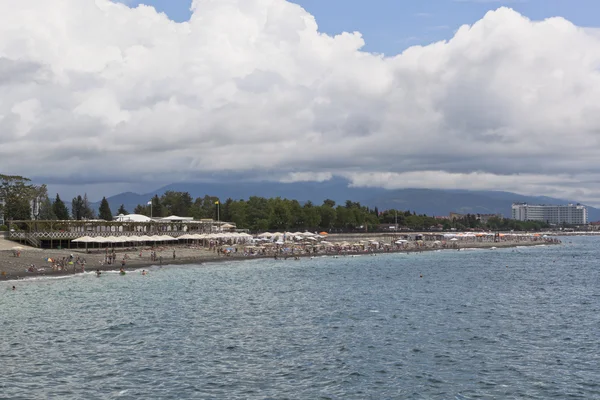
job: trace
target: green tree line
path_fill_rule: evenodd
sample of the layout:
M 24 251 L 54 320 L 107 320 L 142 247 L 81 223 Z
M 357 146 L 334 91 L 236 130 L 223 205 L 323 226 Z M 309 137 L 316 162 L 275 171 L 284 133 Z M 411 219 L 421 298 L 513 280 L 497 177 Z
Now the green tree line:
M 246 200 L 234 200 L 230 198 L 223 202 L 217 197 L 208 195 L 194 199 L 188 192 L 167 191 L 161 196 L 155 195 L 151 200 L 151 205 L 145 204 L 136 206 L 133 213 L 156 217 L 164 217 L 172 215 L 197 219 L 217 219 L 235 223 L 239 229 L 248 229 L 253 232 L 270 230 L 285 231 L 298 231 L 357 232 L 372 231 L 391 226 L 413 230 L 465 230 L 472 229 L 530 231 L 537 231 L 548 228 L 546 223 L 534 221 L 519 221 L 501 218 L 492 218 L 484 224 L 473 215 L 466 215 L 459 219 L 449 220 L 442 220 L 404 210 L 388 210 L 381 212 L 376 208 L 371 208 L 349 200 L 342 204 L 336 205 L 335 201 L 327 199 L 320 205 L 316 205 L 309 201 L 303 204 L 294 200 L 253 196 Z M 70 210 L 57 193 L 55 199 L 50 199 L 45 185 L 38 186 L 31 184 L 29 179 L 19 176 L 0 175 L 0 205 L 0 211 L 6 221 L 35 219 L 42 220 L 78 220 L 99 218 L 105 220 L 113 220 L 113 214 L 105 197 L 102 200 L 97 213 L 91 207 L 86 194 L 76 196 L 72 199 Z M 129 214 L 122 204 L 118 210 L 117 214 Z M 37 207 L 32 207 L 32 202 L 36 203 Z
M 384 226 L 396 226 L 411 230 L 466 230 L 470 229 L 530 231 L 538 231 L 550 227 L 546 223 L 534 221 L 519 221 L 501 218 L 491 218 L 487 223 L 483 223 L 474 215 L 467 215 L 459 219 L 445 220 L 404 210 L 388 210 L 381 212 L 376 208 L 371 208 L 349 200 L 337 206 L 334 200 L 327 199 L 320 205 L 316 205 L 309 201 L 301 205 L 297 200 L 253 196 L 246 200 L 234 200 L 230 198 L 223 202 L 217 197 L 208 195 L 194 199 L 186 192 L 168 191 L 161 196 L 155 195 L 151 200 L 151 205 L 137 205 L 133 213 L 159 218 L 174 215 L 199 219 L 217 219 L 235 223 L 238 228 L 253 231 L 296 231 L 359 232 L 379 230 Z

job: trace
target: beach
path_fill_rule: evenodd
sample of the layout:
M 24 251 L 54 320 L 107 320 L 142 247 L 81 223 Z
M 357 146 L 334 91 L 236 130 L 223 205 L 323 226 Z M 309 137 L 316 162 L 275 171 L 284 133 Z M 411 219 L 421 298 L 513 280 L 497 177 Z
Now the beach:
M 323 256 L 347 256 L 359 254 L 379 254 L 399 252 L 416 252 L 444 250 L 491 249 L 497 248 L 553 244 L 561 243 L 555 239 L 537 240 L 507 240 L 498 242 L 488 241 L 460 241 L 444 243 L 423 241 L 406 243 L 401 245 L 387 244 L 370 239 L 363 235 L 356 235 L 356 241 L 361 240 L 367 245 L 355 246 L 346 241 L 336 241 L 335 235 L 328 236 L 329 246 L 304 246 L 288 244 L 281 246 L 268 246 L 259 250 L 246 244 L 232 244 L 222 243 L 208 247 L 198 245 L 182 244 L 151 246 L 104 248 L 87 251 L 83 249 L 39 249 L 25 246 L 0 238 L 0 280 L 10 280 L 49 275 L 67 275 L 98 270 L 139 269 L 160 265 L 164 266 L 229 261 L 238 261 L 262 258 L 289 258 Z M 347 240 L 348 235 L 342 237 Z

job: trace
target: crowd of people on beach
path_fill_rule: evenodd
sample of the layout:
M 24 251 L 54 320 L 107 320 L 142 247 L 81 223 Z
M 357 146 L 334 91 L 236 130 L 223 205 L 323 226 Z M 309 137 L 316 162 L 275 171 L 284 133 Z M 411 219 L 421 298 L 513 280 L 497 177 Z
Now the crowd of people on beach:
M 560 243 L 560 239 L 538 235 L 502 235 L 478 237 L 474 235 L 458 236 L 444 240 L 425 240 L 421 237 L 412 240 L 395 237 L 387 240 L 363 238 L 352 243 L 345 241 L 329 242 L 325 236 L 317 240 L 268 240 L 262 239 L 244 240 L 228 238 L 182 242 L 172 245 L 129 247 L 116 247 L 108 246 L 103 249 L 104 257 L 97 261 L 97 255 L 93 257 L 103 268 L 116 266 L 120 258 L 120 269 L 125 268 L 131 259 L 129 253 L 139 254 L 139 258 L 132 264 L 137 265 L 152 263 L 163 265 L 165 251 L 173 260 L 195 262 L 216 258 L 226 257 L 241 258 L 268 257 L 280 259 L 307 257 L 323 255 L 339 256 L 396 252 L 419 252 L 427 250 L 458 249 L 474 247 L 496 248 L 492 246 L 531 244 Z M 76 273 L 85 271 L 87 261 L 84 256 L 71 253 L 65 256 L 46 259 L 52 272 Z M 31 264 L 26 267 L 26 274 L 41 274 L 49 272 L 47 267 L 42 267 Z M 6 274 L 2 272 L 2 277 L 7 278 Z M 93 252 L 86 251 L 91 256 Z M 178 258 L 178 253 L 184 254 Z

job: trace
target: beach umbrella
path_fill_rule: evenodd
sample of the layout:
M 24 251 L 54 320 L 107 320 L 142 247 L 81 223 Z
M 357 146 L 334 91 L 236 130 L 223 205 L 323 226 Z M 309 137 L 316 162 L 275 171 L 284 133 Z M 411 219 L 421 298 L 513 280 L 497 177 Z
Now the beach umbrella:
M 320 232 L 319 234 L 325 236 L 329 234 L 326 232 Z
M 88 236 L 85 236 L 72 240 L 73 243 L 88 243 L 92 238 Z

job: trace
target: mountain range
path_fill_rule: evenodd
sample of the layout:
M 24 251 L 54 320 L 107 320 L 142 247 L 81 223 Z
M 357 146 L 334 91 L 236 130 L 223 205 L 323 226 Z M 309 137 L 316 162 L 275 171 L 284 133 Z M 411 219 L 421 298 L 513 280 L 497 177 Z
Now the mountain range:
M 326 199 L 334 200 L 338 204 L 344 204 L 347 199 L 371 207 L 376 207 L 380 210 L 393 209 L 414 211 L 418 214 L 438 216 L 446 216 L 451 212 L 477 214 L 501 214 L 506 217 L 511 217 L 511 206 L 513 202 L 522 202 L 532 204 L 547 204 L 552 205 L 578 203 L 577 201 L 543 196 L 528 196 L 510 192 L 498 191 L 447 190 L 439 189 L 392 189 L 351 187 L 348 181 L 341 179 L 333 179 L 325 182 L 298 182 L 292 183 L 270 182 L 244 182 L 176 183 L 165 186 L 151 192 L 142 194 L 127 192 L 115 195 L 107 199 L 114 213 L 122 203 L 130 213 L 139 204 L 145 204 L 155 195 L 161 195 L 167 191 L 188 192 L 193 198 L 202 197 L 206 195 L 215 196 L 224 201 L 229 198 L 236 200 L 247 199 L 251 196 L 278 197 L 297 200 L 302 203 L 310 201 L 319 206 Z M 588 206 L 589 221 L 600 221 L 600 210 Z M 92 203 L 93 208 L 97 210 L 100 202 Z

